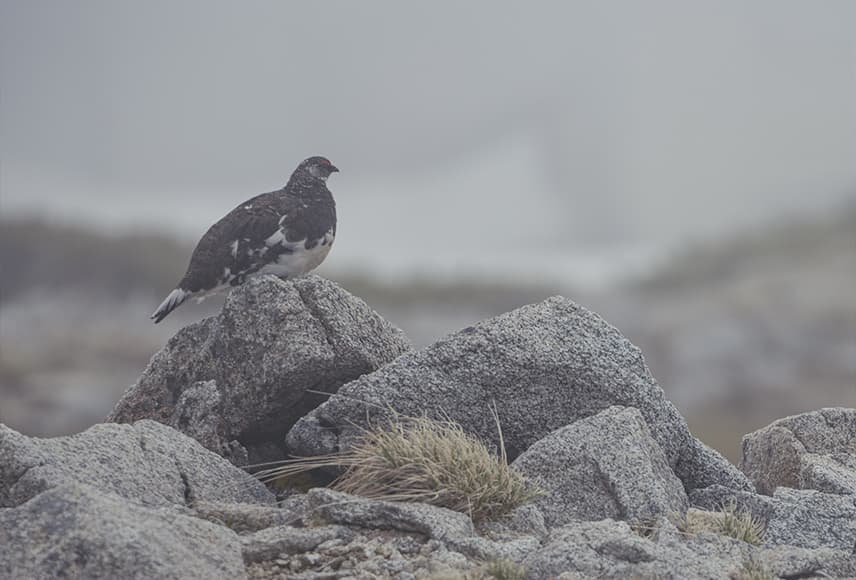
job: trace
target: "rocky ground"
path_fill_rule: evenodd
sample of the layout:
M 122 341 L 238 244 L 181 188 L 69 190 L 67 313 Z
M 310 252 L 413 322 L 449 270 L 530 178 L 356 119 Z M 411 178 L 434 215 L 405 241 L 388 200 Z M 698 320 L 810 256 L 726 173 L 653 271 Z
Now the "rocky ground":
M 40 440 L 0 426 L 0 578 L 293 578 L 297 579 L 382 578 L 856 578 L 856 409 L 826 408 L 783 419 L 744 437 L 739 469 L 697 438 L 651 374 L 639 349 L 605 320 L 566 298 L 554 297 L 469 326 L 421 350 L 414 350 L 403 333 L 334 283 L 312 276 L 291 283 L 264 277 L 233 291 L 220 314 L 179 330 L 120 400 L 107 421 L 74 435 Z M 320 487 L 276 495 L 241 467 L 287 455 L 342 452 L 358 441 L 363 428 L 390 418 L 392 413 L 449 418 L 496 449 L 504 442 L 509 462 L 542 493 L 504 517 L 490 522 L 433 505 L 367 499 Z M 753 530 L 724 523 L 751 518 Z M 499 440 L 491 408 L 500 420 L 504 441 Z

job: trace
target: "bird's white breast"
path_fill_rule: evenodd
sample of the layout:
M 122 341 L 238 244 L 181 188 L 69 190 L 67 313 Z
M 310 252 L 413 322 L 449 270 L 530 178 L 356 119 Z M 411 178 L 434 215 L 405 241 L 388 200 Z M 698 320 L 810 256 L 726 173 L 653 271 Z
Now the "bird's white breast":
M 258 274 L 270 274 L 285 278 L 299 276 L 309 272 L 319 266 L 327 256 L 332 246 L 334 235 L 331 229 L 313 248 L 306 248 L 307 240 L 295 242 L 283 242 L 292 252 L 279 255 L 277 261 L 266 265 L 259 270 Z

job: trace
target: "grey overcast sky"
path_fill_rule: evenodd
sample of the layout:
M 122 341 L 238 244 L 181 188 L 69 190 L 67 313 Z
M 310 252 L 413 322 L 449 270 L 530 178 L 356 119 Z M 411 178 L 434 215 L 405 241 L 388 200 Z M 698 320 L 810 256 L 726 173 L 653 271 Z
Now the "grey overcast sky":
M 835 202 L 856 191 L 856 2 L 771 0 L 578 2 L 329 1 L 325 2 L 174 0 L 1 0 L 0 5 L 0 158 L 3 207 L 13 211 L 52 206 L 55 217 L 81 218 L 85 204 L 98 205 L 95 220 L 189 228 L 193 237 L 226 209 L 257 192 L 281 185 L 300 158 L 324 153 L 342 168 L 335 190 L 355 229 L 374 229 L 415 209 L 435 225 L 449 206 L 466 215 L 448 226 L 482 223 L 487 245 L 502 244 L 501 231 L 545 227 L 569 244 L 603 240 L 672 241 L 701 231 L 712 233 Z

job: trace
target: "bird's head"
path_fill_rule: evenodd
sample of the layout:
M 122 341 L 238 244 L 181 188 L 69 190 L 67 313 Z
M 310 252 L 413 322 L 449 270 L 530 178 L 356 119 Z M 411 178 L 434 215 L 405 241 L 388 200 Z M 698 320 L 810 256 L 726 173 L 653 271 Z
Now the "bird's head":
M 327 158 L 320 156 L 314 156 L 306 159 L 300 163 L 295 173 L 304 173 L 314 178 L 325 182 L 331 174 L 340 171 Z

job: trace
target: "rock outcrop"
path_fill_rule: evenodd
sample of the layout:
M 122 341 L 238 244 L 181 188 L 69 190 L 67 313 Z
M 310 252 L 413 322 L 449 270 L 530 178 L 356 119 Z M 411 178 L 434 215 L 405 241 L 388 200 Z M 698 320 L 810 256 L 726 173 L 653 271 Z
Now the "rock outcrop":
M 42 580 L 58 578 L 103 579 L 131 579 L 246 578 L 238 535 L 225 527 L 166 508 L 155 509 L 147 508 L 99 488 L 75 482 L 53 487 L 14 508 L 0 510 L 0 578 Z
M 334 284 L 312 277 L 292 282 L 261 278 L 232 293 L 220 315 L 183 329 L 159 354 L 114 410 L 112 419 L 133 424 L 102 423 L 76 435 L 51 439 L 31 438 L 0 425 L 0 578 L 48 578 L 397 579 L 524 577 L 528 580 L 648 577 L 685 578 L 773 578 L 856 577 L 856 496 L 851 485 L 856 417 L 852 409 L 825 409 L 779 421 L 745 438 L 743 466 L 762 493 L 736 468 L 691 435 L 683 419 L 651 376 L 638 350 L 598 316 L 565 299 L 553 298 L 465 329 L 420 352 L 411 352 L 403 335 Z M 321 453 L 347 449 L 368 423 L 378 426 L 396 413 L 450 419 L 500 449 L 493 411 L 497 413 L 512 466 L 543 492 L 499 520 L 473 522 L 469 515 L 433 505 L 367 499 L 325 488 L 280 490 L 282 501 L 236 465 L 252 456 L 282 455 L 285 432 L 292 452 Z M 763 525 L 750 535 L 720 526 L 728 517 L 741 518 L 746 512 Z M 330 393 L 340 391 L 315 410 L 315 391 Z
M 640 537 L 627 523 L 608 519 L 596 522 L 581 522 L 557 528 L 542 548 L 527 557 L 524 561 L 529 577 L 538 579 L 555 578 L 566 572 L 584 578 L 672 577 L 677 578 L 728 578 L 738 575 L 749 555 L 749 547 L 729 538 L 711 535 L 706 537 L 681 540 L 666 533 L 655 539 Z
M 670 468 L 663 452 L 651 435 L 641 413 L 635 408 L 611 407 L 593 416 L 581 419 L 548 435 L 531 446 L 513 462 L 513 466 L 544 491 L 534 502 L 543 514 L 547 525 L 553 527 L 579 520 L 594 520 L 611 519 L 641 522 L 675 514 L 681 515 L 687 511 L 688 501 L 683 486 Z
M 717 510 L 733 504 L 740 511 L 750 513 L 765 524 L 764 541 L 773 545 L 787 545 L 805 548 L 832 548 L 842 550 L 856 550 L 856 495 L 827 494 L 813 490 L 797 490 L 781 487 L 771 496 L 731 490 L 718 485 L 702 490 L 696 490 L 689 496 L 693 505 L 709 510 Z
M 220 314 L 183 328 L 151 361 L 138 381 L 122 397 L 107 420 L 128 423 L 144 418 L 163 422 L 200 441 L 205 447 L 240 464 L 283 458 L 283 440 L 288 429 L 301 417 L 345 383 L 381 367 L 412 348 L 403 333 L 385 321 L 360 300 L 333 283 L 314 275 L 288 282 L 269 276 L 253 279 L 230 293 Z
M 297 423 L 288 434 L 288 447 L 298 455 L 324 454 L 346 449 L 370 420 L 377 420 L 391 409 L 405 415 L 428 414 L 435 417 L 447 417 L 461 424 L 465 429 L 498 446 L 499 440 L 491 409 L 495 404 L 501 424 L 507 453 L 512 460 L 550 432 L 615 405 L 638 408 L 668 462 L 687 490 L 720 484 L 737 489 L 752 489 L 750 481 L 724 458 L 691 435 L 684 419 L 668 400 L 646 366 L 641 352 L 613 327 L 596 314 L 564 298 L 554 297 L 463 329 L 421 351 L 408 353 L 381 369 L 344 385 L 339 391 Z
M 809 489 L 838 494 L 856 494 L 856 409 L 844 408 L 829 408 L 780 419 L 763 428 L 743 437 L 741 468 L 752 480 L 759 492 L 771 496 L 779 486 L 797 489 Z
M 143 505 L 158 506 L 189 505 L 197 501 L 213 501 L 273 505 L 275 497 L 257 480 L 221 457 L 205 449 L 197 442 L 157 422 L 145 420 L 132 425 L 100 424 L 76 435 L 46 439 L 27 437 L 0 424 L 0 507 L 15 507 L 51 488 L 72 483 L 81 483 Z
M 538 580 L 554 578 L 607 578 L 612 579 L 635 578 L 680 578 L 695 579 L 852 577 L 856 572 L 856 560 L 848 551 L 827 549 L 809 550 L 787 546 L 755 547 L 730 537 L 711 533 L 688 535 L 680 532 L 666 523 L 652 537 L 642 537 L 623 521 L 604 520 L 597 522 L 579 522 L 556 528 L 542 548 L 530 554 L 523 562 L 528 580 Z

